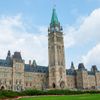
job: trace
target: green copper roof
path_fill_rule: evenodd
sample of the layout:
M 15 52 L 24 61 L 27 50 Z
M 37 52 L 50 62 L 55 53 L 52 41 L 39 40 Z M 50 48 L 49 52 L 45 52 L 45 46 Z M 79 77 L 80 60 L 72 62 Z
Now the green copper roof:
M 51 22 L 51 25 L 58 25 L 59 23 L 58 18 L 56 13 L 56 9 L 54 8 L 53 10 Z

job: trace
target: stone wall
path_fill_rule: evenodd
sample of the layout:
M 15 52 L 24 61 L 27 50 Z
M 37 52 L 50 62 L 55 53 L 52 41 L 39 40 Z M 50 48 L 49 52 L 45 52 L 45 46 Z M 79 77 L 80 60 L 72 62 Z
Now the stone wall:
M 13 80 L 12 79 L 13 85 L 13 91 L 19 91 L 24 90 L 24 62 L 18 62 L 15 60 L 13 60 L 13 65 L 12 70 L 13 68 L 12 72 Z
M 23 65 L 22 63 L 16 63 L 15 65 L 15 67 L 8 67 L 0 66 L 0 89 L 14 90 L 13 89 L 13 84 L 15 88 L 14 92 L 15 91 L 17 91 L 15 90 L 19 87 L 17 86 L 21 86 L 22 89 L 47 89 L 48 87 L 48 74 L 46 73 L 30 72 L 24 72 Z M 76 89 L 74 88 L 83 89 L 100 89 L 100 72 L 95 72 L 95 74 L 91 75 L 88 74 L 87 71 L 82 71 L 84 72 L 78 71 L 77 74 L 77 76 L 73 75 L 66 75 L 67 85 L 69 86 L 66 88 L 71 89 Z M 14 84 L 13 81 L 13 77 L 14 79 Z M 16 64 L 17 64 L 19 65 L 17 66 Z M 14 77 L 13 75 L 14 72 Z M 19 66 L 21 67 L 18 67 Z
M 96 81 L 96 88 L 100 90 L 100 71 L 98 74 L 98 71 L 95 75 Z
M 10 67 L 6 67 L 0 66 L 0 87 L 1 91 L 3 89 L 11 90 L 12 88 L 12 68 Z
M 88 75 L 88 88 L 90 89 L 94 89 L 96 85 L 95 79 L 95 75 Z
M 24 77 L 25 75 L 25 84 L 24 82 L 25 89 L 30 89 L 28 88 L 35 89 L 41 89 L 48 88 L 46 87 L 48 83 L 47 78 L 48 80 L 47 75 L 48 74 L 42 73 L 29 72 L 25 72 Z
M 75 89 L 76 87 L 76 80 L 74 75 L 68 75 L 66 76 L 67 84 L 69 89 Z

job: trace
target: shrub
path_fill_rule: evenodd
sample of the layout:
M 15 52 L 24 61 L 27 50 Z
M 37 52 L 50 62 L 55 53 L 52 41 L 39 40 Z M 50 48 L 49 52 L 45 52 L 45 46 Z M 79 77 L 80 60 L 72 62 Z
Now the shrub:
M 95 94 L 100 93 L 100 91 L 93 91 L 95 90 L 91 91 L 83 91 L 79 90 L 75 91 L 69 90 L 44 90 L 46 91 L 38 90 L 27 90 L 20 92 L 16 92 L 4 90 L 5 91 L 0 91 L 0 98 L 14 98 L 20 96 L 33 96 L 37 95 L 35 96 L 42 95 L 73 95 L 86 94 Z
M 2 90 L 4 91 L 0 91 L 0 98 L 12 98 L 18 96 L 20 94 L 17 92 L 10 91 L 6 90 Z
M 42 95 L 43 93 L 43 91 L 37 90 L 24 90 L 26 91 L 22 91 L 20 94 L 24 96 L 29 95 L 29 96 L 36 95 Z

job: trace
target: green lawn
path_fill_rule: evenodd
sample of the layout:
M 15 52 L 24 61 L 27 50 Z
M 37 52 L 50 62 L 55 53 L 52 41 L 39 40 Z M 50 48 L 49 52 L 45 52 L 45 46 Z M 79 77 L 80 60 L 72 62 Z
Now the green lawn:
M 82 95 L 68 96 L 41 96 L 28 98 L 22 98 L 18 100 L 100 100 L 100 94 L 92 94 L 90 95 Z

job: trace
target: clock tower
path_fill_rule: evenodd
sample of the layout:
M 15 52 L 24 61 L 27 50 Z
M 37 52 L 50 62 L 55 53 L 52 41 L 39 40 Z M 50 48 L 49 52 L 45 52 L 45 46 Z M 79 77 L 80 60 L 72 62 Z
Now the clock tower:
M 58 20 L 57 13 L 56 15 L 56 10 L 54 7 L 52 14 L 51 22 L 49 27 L 48 30 L 48 51 L 49 55 L 48 53 L 49 57 L 49 88 L 52 89 L 66 89 L 67 86 L 66 81 L 66 75 L 65 62 L 64 47 L 63 35 L 62 28 L 59 21 Z

